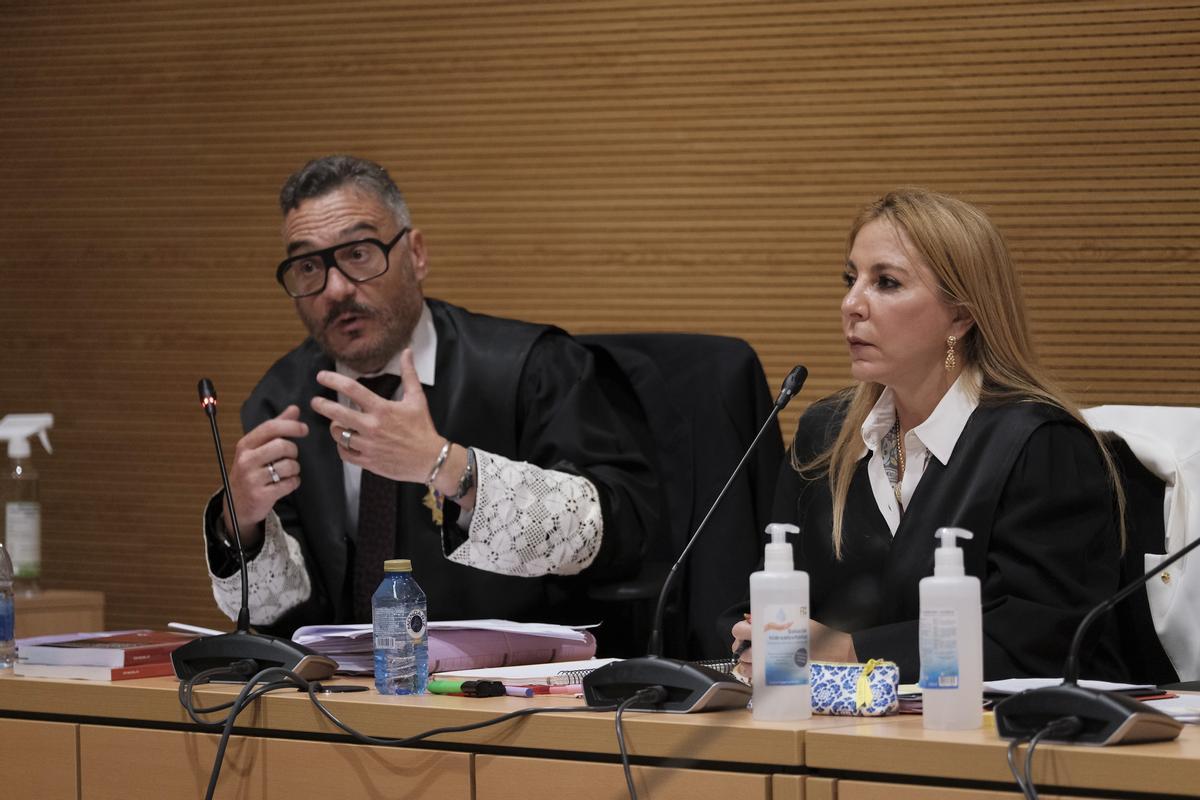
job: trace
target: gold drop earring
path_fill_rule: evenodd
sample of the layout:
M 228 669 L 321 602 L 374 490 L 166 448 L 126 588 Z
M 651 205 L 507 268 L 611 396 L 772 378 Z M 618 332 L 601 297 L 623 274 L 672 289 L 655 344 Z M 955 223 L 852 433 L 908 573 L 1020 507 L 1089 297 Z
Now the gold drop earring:
M 949 335 L 946 341 L 947 349 L 944 362 L 944 367 L 947 372 L 952 372 L 957 366 L 956 350 L 957 340 L 957 336 Z

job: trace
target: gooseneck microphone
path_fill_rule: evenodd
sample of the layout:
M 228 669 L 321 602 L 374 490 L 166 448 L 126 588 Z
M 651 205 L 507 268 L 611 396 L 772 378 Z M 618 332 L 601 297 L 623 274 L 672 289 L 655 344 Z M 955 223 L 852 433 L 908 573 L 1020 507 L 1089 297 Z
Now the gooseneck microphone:
M 241 601 L 235 633 L 198 638 L 172 651 L 172 663 L 177 678 L 188 681 L 202 672 L 213 671 L 212 681 L 243 683 L 264 668 L 277 667 L 288 669 L 309 680 L 319 680 L 329 677 L 338 668 L 335 661 L 291 640 L 251 632 L 249 619 L 248 576 L 241 535 L 235 512 L 216 419 L 217 403 L 216 392 L 211 380 L 204 378 L 199 381 L 198 390 L 202 408 L 209 419 L 239 563 L 241 583 Z
M 1081 724 L 1073 735 L 1046 736 L 1046 741 L 1068 741 L 1102 745 L 1171 740 L 1179 736 L 1183 723 L 1127 695 L 1093 690 L 1078 686 L 1080 654 L 1087 630 L 1097 619 L 1147 583 L 1150 579 L 1200 546 L 1199 537 L 1165 560 L 1092 609 L 1079 624 L 1070 645 L 1064 668 L 1064 679 L 1061 685 L 1025 691 L 1004 700 L 995 707 L 996 726 L 1001 737 L 1013 739 L 1028 738 L 1057 720 L 1066 717 L 1077 717 Z
M 226 507 L 233 531 L 241 578 L 241 604 L 237 621 L 237 631 L 245 633 L 250 633 L 247 571 L 242 540 L 230 489 L 216 417 L 217 409 L 216 391 L 211 380 L 203 377 L 198 383 L 198 391 L 202 407 L 209 420 L 226 502 Z
M 746 463 L 755 450 L 764 433 L 791 399 L 802 387 L 809 374 L 805 366 L 797 365 L 789 373 L 783 382 L 782 387 L 770 413 L 705 515 L 690 538 L 664 580 L 657 602 L 648 643 L 649 656 L 662 656 L 662 639 L 661 632 L 665 611 L 666 600 L 675 578 L 690 551 Z
M 612 706 L 627 700 L 648 687 L 661 685 L 667 692 L 662 701 L 639 700 L 630 704 L 630 708 L 681 713 L 747 706 L 751 688 L 731 676 L 699 665 L 662 656 L 662 628 L 666 599 L 679 570 L 710 519 L 771 424 L 802 387 L 808 375 L 806 367 L 797 364 L 788 374 L 769 414 L 673 565 L 663 582 L 654 613 L 653 625 L 648 644 L 649 656 L 615 662 L 595 670 L 584 678 L 583 685 L 588 706 Z

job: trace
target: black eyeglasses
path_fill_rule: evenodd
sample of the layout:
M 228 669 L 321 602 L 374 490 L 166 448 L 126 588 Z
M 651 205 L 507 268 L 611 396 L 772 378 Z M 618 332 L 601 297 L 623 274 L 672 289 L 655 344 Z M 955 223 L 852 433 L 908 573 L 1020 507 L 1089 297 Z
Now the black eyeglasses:
M 292 298 L 297 298 L 319 294 L 325 288 L 329 269 L 336 267 L 349 280 L 356 283 L 362 283 L 378 277 L 388 271 L 388 254 L 411 229 L 405 226 L 388 244 L 373 238 L 357 240 L 288 258 L 279 264 L 276 274 L 277 280 Z

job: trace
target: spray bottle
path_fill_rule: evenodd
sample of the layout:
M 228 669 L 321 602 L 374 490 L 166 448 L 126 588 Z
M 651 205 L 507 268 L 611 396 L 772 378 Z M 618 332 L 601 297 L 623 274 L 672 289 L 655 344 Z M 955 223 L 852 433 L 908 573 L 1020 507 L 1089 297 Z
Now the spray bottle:
M 934 534 L 941 539 L 941 546 L 935 550 L 934 575 L 921 580 L 919 584 L 920 621 L 919 626 L 920 680 L 924 728 L 938 730 L 962 730 L 978 728 L 982 726 L 982 620 L 980 583 L 978 578 L 965 575 L 962 550 L 957 546 L 956 538 L 971 539 L 974 535 L 966 529 L 942 527 Z
M 0 440 L 6 441 L 9 461 L 8 469 L 0 477 L 0 491 L 4 504 L 4 542 L 13 563 L 14 577 L 18 588 L 28 591 L 34 590 L 41 571 L 41 509 L 38 497 L 38 474 L 31 460 L 30 437 L 37 436 L 48 454 L 52 452 L 47 431 L 53 424 L 53 416 L 49 414 L 10 414 L 0 420 Z
M 753 716 L 754 720 L 783 721 L 809 719 L 811 715 L 809 660 L 809 579 L 806 572 L 795 570 L 792 547 L 786 540 L 786 534 L 800 532 L 796 525 L 773 523 L 765 528 L 772 541 L 765 546 L 764 569 L 752 574 L 750 580 L 753 663 Z

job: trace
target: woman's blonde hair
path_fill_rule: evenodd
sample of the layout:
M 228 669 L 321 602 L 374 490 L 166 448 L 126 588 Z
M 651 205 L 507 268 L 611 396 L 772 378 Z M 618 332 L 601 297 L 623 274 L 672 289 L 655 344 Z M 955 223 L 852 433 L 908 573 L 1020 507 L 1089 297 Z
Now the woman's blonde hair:
M 963 308 L 975 322 L 960 341 L 964 366 L 977 369 L 981 377 L 980 403 L 1011 402 L 1037 402 L 1060 408 L 1091 430 L 1075 405 L 1054 384 L 1037 362 L 1028 328 L 1026 312 L 1015 269 L 1002 235 L 982 211 L 953 197 L 918 188 L 903 188 L 890 192 L 861 210 L 851 227 L 845 248 L 848 255 L 861 228 L 876 220 L 885 220 L 906 234 L 916 254 L 927 265 L 946 304 Z M 827 474 L 833 500 L 833 546 L 836 557 L 841 558 L 843 520 L 848 490 L 862 451 L 861 426 L 884 389 L 879 383 L 863 382 L 846 391 L 847 412 L 833 445 L 806 463 L 797 463 L 793 452 L 793 466 L 808 478 Z M 1123 550 L 1125 498 L 1113 460 L 1102 440 L 1094 433 L 1116 496 Z

